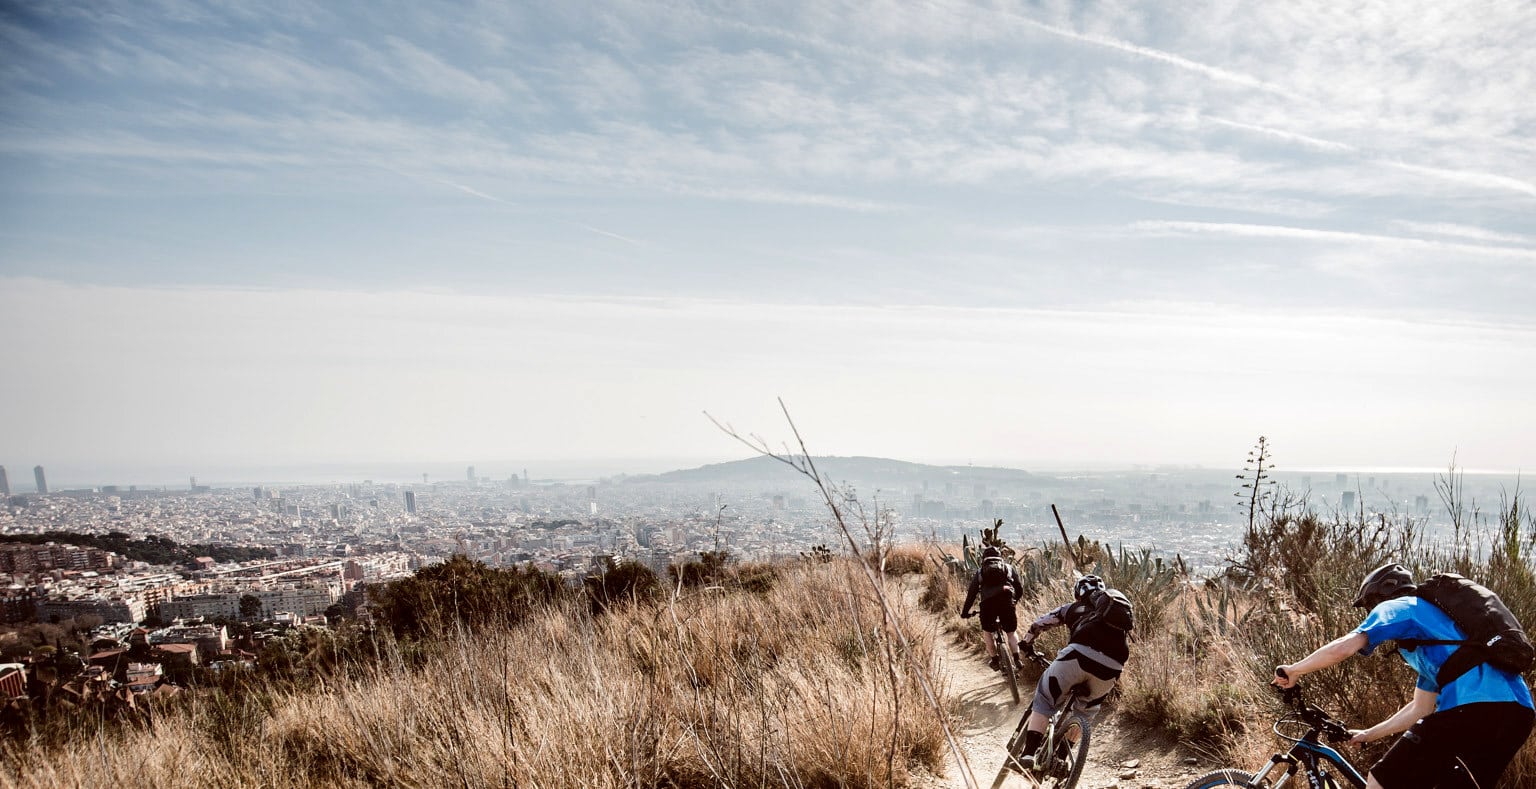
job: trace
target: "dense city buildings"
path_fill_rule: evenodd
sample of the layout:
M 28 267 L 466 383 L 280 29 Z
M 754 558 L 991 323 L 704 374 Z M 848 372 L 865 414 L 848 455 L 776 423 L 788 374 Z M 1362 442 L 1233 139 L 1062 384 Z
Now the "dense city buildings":
M 578 579 L 603 557 L 638 559 L 662 572 L 675 559 L 706 550 L 724 549 L 744 558 L 790 557 L 817 544 L 842 544 L 815 489 L 805 478 L 770 460 L 759 459 L 660 475 L 587 480 L 530 481 L 525 470 L 498 482 L 466 470 L 465 481 L 414 484 L 361 482 L 300 486 L 221 487 L 192 480 L 186 492 L 108 487 L 9 497 L 0 511 L 0 535 L 39 535 L 51 531 L 170 538 L 181 544 L 243 546 L 271 551 L 272 561 L 220 563 L 207 556 L 181 566 L 153 566 L 94 548 L 65 544 L 0 543 L 0 579 L 28 592 L 38 613 L 51 617 L 84 611 L 109 621 L 228 616 L 249 595 L 264 615 L 282 612 L 316 617 L 359 584 L 397 577 L 456 553 L 502 567 L 531 563 Z M 1246 518 L 1232 496 L 1236 488 L 1231 471 L 1161 469 L 1046 475 L 1008 469 L 926 466 L 873 459 L 843 459 L 824 461 L 825 476 L 856 496 L 864 516 L 895 540 L 955 543 L 1002 518 L 1007 541 L 1023 547 L 1060 540 L 1054 506 L 1068 531 L 1106 542 L 1181 554 L 1199 568 L 1219 566 Z M 1281 479 L 1323 512 L 1368 510 L 1393 518 L 1414 517 L 1432 524 L 1433 475 L 1367 476 L 1320 474 Z

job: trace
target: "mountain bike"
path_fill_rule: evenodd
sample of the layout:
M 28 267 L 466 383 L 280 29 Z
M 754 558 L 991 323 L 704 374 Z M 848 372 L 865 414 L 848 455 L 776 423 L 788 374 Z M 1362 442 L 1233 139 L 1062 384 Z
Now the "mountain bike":
M 1029 710 L 1025 711 L 1008 742 L 1005 759 L 991 788 L 1000 789 L 1011 772 L 1026 776 L 1035 786 L 1051 789 L 1070 789 L 1076 785 L 1085 767 L 1091 732 L 1089 719 L 1074 707 L 1085 694 L 1082 686 L 1073 686 L 1048 720 L 1044 738 L 1038 750 L 1033 754 L 1023 753 Z M 1043 669 L 1049 667 L 1051 661 L 1031 646 L 1025 656 Z M 1026 756 L 1033 756 L 1035 767 L 1026 770 L 1019 760 Z
M 1284 785 L 1307 786 L 1321 789 L 1364 788 L 1367 779 L 1339 752 L 1321 742 L 1322 737 L 1335 744 L 1347 741 L 1351 736 L 1346 724 L 1328 716 L 1326 711 L 1305 701 L 1299 684 L 1281 692 L 1283 700 L 1293 711 L 1282 716 L 1273 726 L 1276 735 L 1293 744 L 1288 752 L 1275 754 L 1257 774 L 1231 768 L 1214 771 L 1201 776 L 1187 785 L 1186 789 L 1211 789 L 1225 786 L 1242 787 L 1246 789 L 1270 789 Z M 1299 736 L 1282 731 L 1283 726 L 1305 725 L 1305 733 Z M 1291 780 L 1300 774 L 1301 780 Z

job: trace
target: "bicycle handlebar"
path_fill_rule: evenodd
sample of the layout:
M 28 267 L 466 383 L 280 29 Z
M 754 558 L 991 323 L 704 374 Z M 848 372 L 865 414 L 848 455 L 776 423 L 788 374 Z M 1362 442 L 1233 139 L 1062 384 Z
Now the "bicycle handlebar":
M 1332 742 L 1337 743 L 1349 740 L 1352 736 L 1346 724 L 1328 715 L 1327 711 L 1306 701 L 1299 683 L 1290 688 L 1278 689 L 1282 696 L 1282 700 L 1298 714 L 1301 721 L 1320 732 Z
M 1027 650 L 1023 647 L 1020 648 L 1020 653 L 1032 662 L 1043 668 L 1048 667 L 1051 663 L 1050 659 L 1038 651 L 1031 642 L 1028 646 Z

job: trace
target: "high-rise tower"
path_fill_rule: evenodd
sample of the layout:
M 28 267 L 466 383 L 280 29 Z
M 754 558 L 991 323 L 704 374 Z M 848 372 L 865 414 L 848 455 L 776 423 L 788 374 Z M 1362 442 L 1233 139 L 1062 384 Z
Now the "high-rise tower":
M 407 512 L 413 515 L 417 513 L 416 497 L 414 492 L 409 490 L 404 493 Z
M 49 491 L 46 480 L 44 467 L 40 465 L 34 467 L 35 484 L 38 494 L 47 494 Z
M 10 489 L 7 475 L 4 467 L 0 465 L 0 497 L 5 497 L 10 495 Z

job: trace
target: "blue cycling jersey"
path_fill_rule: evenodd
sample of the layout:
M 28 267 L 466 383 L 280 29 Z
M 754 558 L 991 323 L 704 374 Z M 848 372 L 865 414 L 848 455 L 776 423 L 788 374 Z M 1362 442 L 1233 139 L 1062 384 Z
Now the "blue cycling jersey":
M 1528 708 L 1533 708 L 1532 696 L 1522 677 L 1484 663 L 1476 666 L 1444 688 L 1438 688 L 1435 679 L 1441 666 L 1458 647 L 1453 645 L 1430 645 L 1411 650 L 1397 650 L 1418 675 L 1416 686 L 1420 689 L 1438 693 L 1436 711 L 1442 711 L 1468 704 L 1482 702 L 1516 702 Z M 1377 605 L 1353 632 L 1366 634 L 1369 643 L 1360 653 L 1369 656 L 1382 642 L 1398 639 L 1463 640 L 1466 636 L 1443 611 L 1428 601 L 1410 595 L 1389 600 Z

